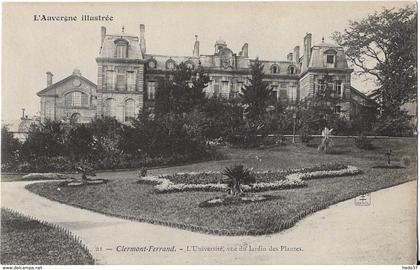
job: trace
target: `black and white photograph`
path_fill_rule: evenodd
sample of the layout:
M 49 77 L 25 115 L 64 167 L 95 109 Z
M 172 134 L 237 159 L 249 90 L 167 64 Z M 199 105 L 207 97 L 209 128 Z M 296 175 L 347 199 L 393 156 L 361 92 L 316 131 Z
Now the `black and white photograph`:
M 399 269 L 416 269 L 418 260 L 417 181 L 418 170 L 417 63 L 417 1 L 208 2 L 52 2 L 2 2 L 1 143 L 1 269 L 19 269 L 23 265 L 45 268 L 60 265 L 121 265 L 394 265 Z

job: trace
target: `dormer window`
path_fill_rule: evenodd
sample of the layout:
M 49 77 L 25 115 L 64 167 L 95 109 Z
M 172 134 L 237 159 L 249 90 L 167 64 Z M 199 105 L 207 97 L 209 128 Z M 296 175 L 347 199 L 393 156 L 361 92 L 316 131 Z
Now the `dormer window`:
M 291 74 L 295 74 L 296 72 L 296 68 L 293 66 L 289 66 L 288 69 L 288 73 Z
M 115 41 L 116 49 L 116 58 L 127 58 L 128 52 L 128 42 L 125 40 L 123 39 L 119 39 Z
M 330 64 L 334 64 L 335 61 L 333 60 L 335 60 L 334 57 L 335 59 L 334 55 L 327 55 L 327 63 Z
M 152 59 L 148 61 L 148 68 L 153 69 L 155 69 L 157 65 L 156 60 L 154 59 Z
M 336 51 L 332 49 L 329 49 L 324 52 L 324 62 L 327 68 L 334 68 L 336 65 L 336 56 L 337 52 Z
M 174 70 L 176 65 L 174 60 L 170 59 L 166 62 L 166 68 L 170 70 Z
M 276 65 L 272 65 L 270 69 L 271 71 L 271 73 L 275 74 L 279 73 L 280 70 L 278 66 Z

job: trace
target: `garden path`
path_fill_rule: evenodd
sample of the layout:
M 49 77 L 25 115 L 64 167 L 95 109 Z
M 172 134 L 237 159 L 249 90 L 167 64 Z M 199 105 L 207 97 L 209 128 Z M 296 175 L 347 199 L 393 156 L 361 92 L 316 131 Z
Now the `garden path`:
M 290 229 L 276 234 L 264 236 L 245 236 L 225 237 L 215 236 L 111 217 L 51 201 L 29 192 L 23 187 L 30 182 L 1 182 L 1 207 L 7 207 L 42 220 L 62 226 L 81 238 L 99 264 L 304 264 L 414 264 L 416 260 L 416 182 L 412 181 L 401 185 L 371 193 L 371 206 L 356 206 L 354 199 L 340 203 L 306 217 Z M 256 249 L 265 247 L 268 251 L 197 252 L 186 251 L 187 246 L 215 246 L 233 247 L 250 246 Z M 133 246 L 175 246 L 178 251 L 173 253 L 125 252 L 115 252 L 118 245 Z M 284 246 L 302 248 L 302 252 L 285 251 L 281 252 L 269 251 L 270 246 L 280 248 Z M 98 251 L 97 247 L 102 247 L 102 251 Z

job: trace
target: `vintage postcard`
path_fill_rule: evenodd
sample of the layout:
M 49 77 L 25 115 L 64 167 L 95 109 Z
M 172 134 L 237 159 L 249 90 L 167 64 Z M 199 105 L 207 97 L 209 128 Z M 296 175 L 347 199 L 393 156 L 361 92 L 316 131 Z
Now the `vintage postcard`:
M 414 269 L 417 259 L 417 5 L 414 1 L 339 2 L 272 2 L 6 3 L 2 4 L 1 162 L 1 263 L 4 269 L 19 269 L 19 265 L 254 265 L 356 265 L 394 264 Z

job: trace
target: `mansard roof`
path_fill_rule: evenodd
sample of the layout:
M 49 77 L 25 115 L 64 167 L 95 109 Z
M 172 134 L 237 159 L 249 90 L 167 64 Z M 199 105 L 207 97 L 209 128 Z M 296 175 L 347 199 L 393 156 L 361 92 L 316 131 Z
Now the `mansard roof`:
M 118 34 L 106 35 L 103 42 L 99 55 L 100 57 L 109 58 L 114 58 L 116 54 L 116 43 L 119 41 L 123 41 L 127 42 L 128 46 L 128 50 L 127 59 L 143 59 L 142 54 L 140 48 L 139 38 L 136 36 L 129 35 L 122 33 Z
M 73 73 L 73 74 L 57 82 L 38 92 L 37 91 L 37 96 L 43 96 L 48 95 L 48 92 L 53 89 L 63 84 L 72 79 L 77 78 L 86 83 L 89 84 L 96 89 L 97 87 L 97 85 L 88 79 L 76 73 Z

